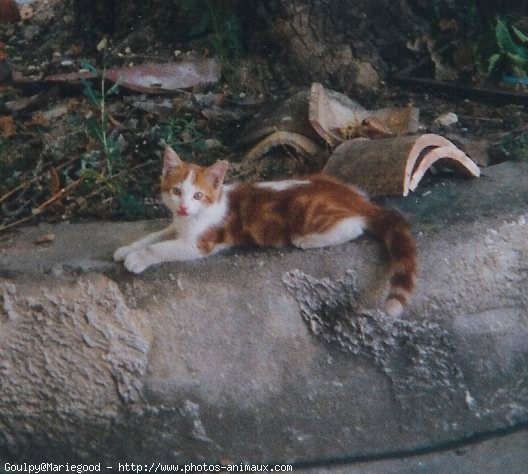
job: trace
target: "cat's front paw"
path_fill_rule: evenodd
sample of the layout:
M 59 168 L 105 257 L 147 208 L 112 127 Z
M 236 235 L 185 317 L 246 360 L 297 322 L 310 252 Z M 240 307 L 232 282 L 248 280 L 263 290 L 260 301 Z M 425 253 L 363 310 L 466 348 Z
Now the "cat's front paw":
M 119 262 L 119 261 L 123 261 L 126 257 L 133 249 L 129 246 L 123 246 L 118 248 L 115 252 L 113 256 L 114 261 Z
M 137 274 L 142 272 L 151 265 L 155 263 L 151 257 L 150 253 L 147 248 L 142 250 L 134 251 L 129 252 L 126 256 L 124 262 L 125 267 L 131 272 Z

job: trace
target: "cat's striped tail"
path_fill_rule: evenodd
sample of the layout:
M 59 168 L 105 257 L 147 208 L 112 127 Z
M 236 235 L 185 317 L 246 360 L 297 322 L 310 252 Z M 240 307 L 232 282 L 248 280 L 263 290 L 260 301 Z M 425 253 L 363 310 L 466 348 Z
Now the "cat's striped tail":
M 385 311 L 391 316 L 399 317 L 408 303 L 415 285 L 417 269 L 417 252 L 415 243 L 411 233 L 410 225 L 404 217 L 397 212 L 376 207 L 376 211 L 368 217 L 368 230 L 385 244 L 389 254 L 391 274 L 389 294 L 386 301 Z

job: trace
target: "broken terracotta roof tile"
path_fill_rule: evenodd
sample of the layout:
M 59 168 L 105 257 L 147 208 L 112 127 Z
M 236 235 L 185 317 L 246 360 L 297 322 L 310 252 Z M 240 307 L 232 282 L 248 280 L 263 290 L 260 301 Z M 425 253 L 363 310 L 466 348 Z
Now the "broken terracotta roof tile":
M 414 191 L 425 174 L 434 165 L 440 163 L 450 167 L 467 177 L 480 177 L 480 169 L 465 153 L 444 137 L 433 134 L 425 134 L 400 137 L 393 137 L 376 140 L 353 140 L 347 141 L 337 147 L 328 161 L 324 171 L 359 187 L 373 196 L 407 196 L 409 192 Z

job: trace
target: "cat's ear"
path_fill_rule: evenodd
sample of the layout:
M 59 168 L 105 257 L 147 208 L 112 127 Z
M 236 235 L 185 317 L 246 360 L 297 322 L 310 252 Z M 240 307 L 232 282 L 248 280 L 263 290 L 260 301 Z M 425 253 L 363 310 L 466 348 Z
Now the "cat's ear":
M 214 188 L 218 188 L 223 182 L 227 171 L 229 166 L 229 162 L 222 160 L 217 162 L 208 168 L 208 174 L 211 179 Z
M 181 165 L 183 162 L 176 153 L 170 146 L 166 146 L 163 155 L 163 176 L 166 176 L 172 171 Z

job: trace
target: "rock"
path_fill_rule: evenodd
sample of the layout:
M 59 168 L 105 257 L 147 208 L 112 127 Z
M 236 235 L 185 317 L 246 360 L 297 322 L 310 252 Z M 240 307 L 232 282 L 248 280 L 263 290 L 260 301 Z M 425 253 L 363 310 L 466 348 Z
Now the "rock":
M 29 5 L 24 5 L 20 10 L 20 14 L 22 21 L 27 21 L 31 20 L 34 14 L 33 8 Z
M 25 25 L 25 26 L 21 28 L 21 31 L 25 40 L 29 42 L 33 40 L 40 34 L 41 30 L 40 26 L 36 25 Z
M 204 142 L 207 148 L 207 149 L 211 150 L 220 149 L 224 148 L 223 144 L 218 140 L 213 138 L 209 138 L 211 139 L 205 139 Z
M 448 127 L 457 123 L 458 123 L 458 117 L 455 113 L 451 112 L 450 112 L 443 114 L 436 118 L 434 122 L 444 127 Z
M 126 128 L 130 129 L 131 130 L 138 130 L 139 120 L 135 118 L 130 118 L 125 124 Z
M 105 37 L 101 39 L 96 46 L 97 51 L 102 51 L 108 48 L 108 41 L 107 37 Z
M 209 92 L 205 94 L 194 94 L 193 97 L 199 107 L 204 108 L 210 107 L 214 105 L 215 105 L 216 99 L 216 93 L 215 95 L 212 91 Z
M 126 149 L 127 145 L 126 139 L 124 138 L 123 134 L 119 134 L 116 141 L 117 147 L 120 153 L 124 153 Z
M 55 234 L 51 233 L 47 233 L 49 234 L 44 234 L 40 236 L 36 239 L 34 240 L 34 244 L 39 245 L 53 242 L 55 239 Z
M 356 85 L 362 88 L 369 90 L 374 90 L 378 88 L 380 84 L 380 76 L 371 64 L 367 62 L 363 62 L 359 61 L 353 65 L 353 75 Z
M 154 100 L 148 99 L 142 100 L 135 100 L 132 102 L 132 106 L 138 109 L 149 113 L 162 115 L 167 114 L 173 111 L 174 109 L 172 101 L 169 99 Z

